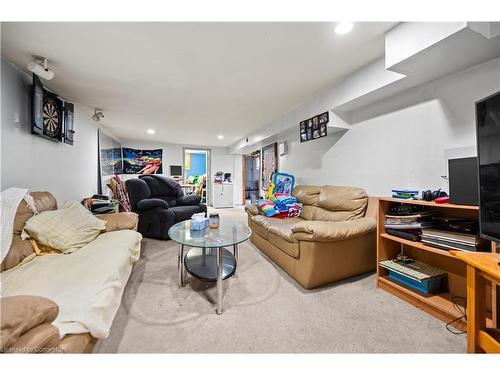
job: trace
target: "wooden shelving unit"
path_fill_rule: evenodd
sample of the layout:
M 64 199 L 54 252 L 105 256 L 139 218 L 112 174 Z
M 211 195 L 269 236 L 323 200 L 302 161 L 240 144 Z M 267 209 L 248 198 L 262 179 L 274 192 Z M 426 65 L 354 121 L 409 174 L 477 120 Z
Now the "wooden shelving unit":
M 401 243 L 401 244 L 410 246 L 427 251 L 451 258 L 456 258 L 450 254 L 447 250 L 445 250 L 427 245 L 423 243 L 417 242 L 412 241 L 401 238 L 387 234 L 388 233 L 384 233 L 380 235 L 382 238 Z
M 377 286 L 391 293 L 447 323 L 461 316 L 461 314 L 454 305 L 452 300 L 454 296 L 466 298 L 466 264 L 445 250 L 439 248 L 393 236 L 386 233 L 384 223 L 386 214 L 391 206 L 396 204 L 430 206 L 437 216 L 458 217 L 473 219 L 478 219 L 479 211 L 478 206 L 470 206 L 447 204 L 437 204 L 433 202 L 420 201 L 391 198 L 379 198 L 377 229 Z M 425 295 L 408 288 L 390 279 L 387 270 L 378 265 L 380 261 L 395 258 L 399 253 L 403 253 L 413 258 L 442 269 L 448 272 L 446 290 L 439 294 L 431 295 Z M 487 291 L 488 326 L 496 327 L 498 316 L 496 309 L 496 294 L 490 287 Z M 463 320 L 458 320 L 452 325 L 458 329 L 465 330 L 467 323 Z M 495 247 L 492 242 L 491 251 L 495 252 Z

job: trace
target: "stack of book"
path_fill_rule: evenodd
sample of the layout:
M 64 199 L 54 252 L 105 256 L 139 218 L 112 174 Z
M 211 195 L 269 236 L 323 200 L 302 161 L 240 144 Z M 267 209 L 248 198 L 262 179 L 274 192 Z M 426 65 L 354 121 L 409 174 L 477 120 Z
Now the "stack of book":
M 429 245 L 448 250 L 480 251 L 488 250 L 489 242 L 479 237 L 478 235 L 453 232 L 434 229 L 422 229 L 421 242 Z
M 386 215 L 385 224 L 386 232 L 391 235 L 407 239 L 413 241 L 419 241 L 422 228 L 428 228 L 433 226 L 432 217 L 432 211 L 420 211 L 422 212 L 408 213 L 395 213 Z
M 401 190 L 393 189 L 392 192 L 392 196 L 393 198 L 406 199 L 410 199 L 412 198 L 419 193 L 418 191 L 414 190 L 407 190 L 405 189 Z

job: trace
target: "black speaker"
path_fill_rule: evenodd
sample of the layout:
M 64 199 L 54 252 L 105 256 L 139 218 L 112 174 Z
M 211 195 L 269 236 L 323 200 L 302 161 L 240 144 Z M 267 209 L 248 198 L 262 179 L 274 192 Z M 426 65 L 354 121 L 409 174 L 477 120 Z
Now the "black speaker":
M 465 205 L 479 205 L 479 190 L 477 157 L 467 157 L 469 158 L 449 159 L 448 163 L 449 171 L 449 175 L 450 203 Z

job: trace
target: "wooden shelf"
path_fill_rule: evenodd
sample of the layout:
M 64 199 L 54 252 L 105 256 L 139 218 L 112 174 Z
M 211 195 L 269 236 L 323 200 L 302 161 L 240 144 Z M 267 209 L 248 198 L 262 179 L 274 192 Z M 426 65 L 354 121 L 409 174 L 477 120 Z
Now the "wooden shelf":
M 447 204 L 437 204 L 433 202 L 400 199 L 383 197 L 379 198 L 377 230 L 377 286 L 395 295 L 413 305 L 447 323 L 452 321 L 461 315 L 454 306 L 452 300 L 453 296 L 467 296 L 465 278 L 466 264 L 458 257 L 452 254 L 448 250 L 442 249 L 416 241 L 409 240 L 388 234 L 384 225 L 387 211 L 396 203 L 400 204 L 432 207 L 437 216 L 460 217 L 466 219 L 477 219 L 479 214 L 479 208 L 474 206 Z M 379 265 L 380 261 L 391 259 L 402 252 L 416 259 L 445 270 L 448 274 L 444 288 L 445 292 L 434 295 L 424 295 L 389 279 L 387 271 Z M 487 320 L 489 326 L 494 326 L 493 321 L 498 319 L 494 293 L 492 292 L 491 304 L 487 302 L 492 311 Z M 452 324 L 458 329 L 465 330 L 467 324 L 462 320 Z M 491 246 L 491 251 L 494 252 L 495 247 Z
M 465 210 L 479 211 L 479 207 L 477 206 L 460 205 L 450 204 L 440 204 L 433 202 L 416 200 L 408 199 L 403 199 L 387 197 L 379 197 L 378 199 L 382 201 L 392 202 L 406 204 L 415 205 L 428 206 L 438 208 L 456 209 Z
M 426 251 L 438 254 L 444 256 L 452 258 L 457 259 L 457 258 L 449 253 L 449 251 L 430 246 L 427 245 L 421 242 L 408 240 L 385 233 L 379 235 L 383 238 L 394 241 L 399 243 Z
M 393 281 L 387 276 L 383 276 L 378 279 L 380 287 L 391 292 L 395 291 L 397 296 L 409 302 L 415 306 L 429 313 L 442 313 L 437 317 L 446 322 L 449 322 L 463 315 L 458 311 L 455 308 L 452 301 L 452 295 L 449 293 L 444 293 L 426 296 L 403 286 Z M 466 325 L 465 321 L 458 321 L 454 326 L 460 329 L 465 329 Z M 387 286 L 385 289 L 383 285 Z
M 422 310 L 432 314 L 433 312 L 440 313 L 437 317 L 447 323 L 461 316 L 462 315 L 455 307 L 452 301 L 453 294 L 447 293 L 443 293 L 431 295 L 424 295 L 418 292 L 412 290 L 392 280 L 387 276 L 383 276 L 378 278 L 380 288 L 393 292 L 396 291 L 395 295 L 409 302 Z M 452 326 L 462 329 L 466 329 L 466 324 L 465 320 L 461 320 Z M 487 327 L 494 327 L 491 317 L 491 314 L 488 314 L 487 319 Z M 464 305 L 459 307 L 465 309 Z

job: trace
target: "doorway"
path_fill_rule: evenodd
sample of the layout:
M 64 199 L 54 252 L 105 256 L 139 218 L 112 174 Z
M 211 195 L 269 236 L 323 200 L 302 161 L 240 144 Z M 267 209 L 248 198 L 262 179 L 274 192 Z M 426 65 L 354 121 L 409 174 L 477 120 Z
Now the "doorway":
M 256 151 L 251 154 L 242 156 L 242 164 L 243 162 L 242 170 L 243 174 L 242 179 L 243 180 L 242 187 L 242 200 L 244 205 L 249 204 L 255 204 L 260 195 L 260 152 Z
M 201 196 L 201 202 L 207 204 L 210 196 L 209 194 L 210 168 L 210 150 L 206 149 L 183 148 L 183 181 L 182 185 L 184 189 L 187 189 L 194 194 Z

